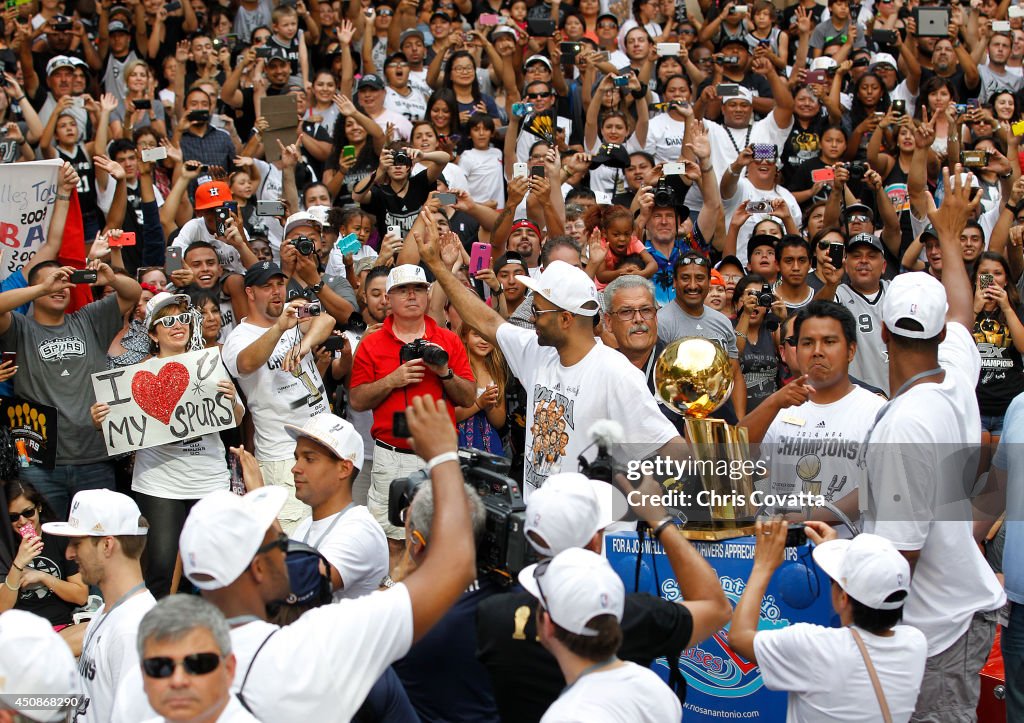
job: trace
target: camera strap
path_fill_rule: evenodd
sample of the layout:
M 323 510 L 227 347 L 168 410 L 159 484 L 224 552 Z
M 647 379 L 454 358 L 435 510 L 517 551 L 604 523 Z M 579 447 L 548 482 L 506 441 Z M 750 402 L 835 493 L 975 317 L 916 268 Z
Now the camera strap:
M 328 537 L 336 525 L 349 509 L 356 505 L 354 501 L 348 504 L 340 511 L 336 515 L 322 535 L 317 539 L 316 543 L 312 543 L 313 548 L 318 549 L 321 542 Z M 309 545 L 309 537 L 312 531 L 312 523 L 301 541 Z
M 243 693 L 245 685 L 251 672 L 253 666 L 257 657 L 267 643 L 281 628 L 277 628 L 270 633 L 258 647 L 252 657 L 236 696 L 244 709 L 251 714 L 256 715 L 250 707 L 246 701 Z

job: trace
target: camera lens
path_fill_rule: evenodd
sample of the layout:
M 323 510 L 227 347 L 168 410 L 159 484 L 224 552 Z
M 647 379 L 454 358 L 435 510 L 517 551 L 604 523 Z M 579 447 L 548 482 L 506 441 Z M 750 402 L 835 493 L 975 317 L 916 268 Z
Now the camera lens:
M 428 364 L 435 366 L 439 366 L 447 364 L 449 357 L 448 353 L 441 347 L 434 345 L 426 345 L 422 351 L 422 359 Z

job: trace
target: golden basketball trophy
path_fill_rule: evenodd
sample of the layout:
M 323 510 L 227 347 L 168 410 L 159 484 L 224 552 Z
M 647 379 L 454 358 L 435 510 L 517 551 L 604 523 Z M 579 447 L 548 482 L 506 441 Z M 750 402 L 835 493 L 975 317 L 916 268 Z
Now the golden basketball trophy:
M 752 534 L 757 507 L 750 502 L 754 488 L 752 476 L 741 468 L 750 457 L 747 430 L 707 417 L 729 400 L 734 384 L 733 368 L 727 353 L 721 345 L 700 337 L 686 337 L 670 343 L 656 361 L 654 372 L 655 390 L 661 401 L 684 417 L 686 434 L 693 456 L 693 465 L 698 471 L 703 494 L 698 495 L 697 505 L 708 507 L 710 519 L 688 521 L 681 531 L 687 538 L 699 540 L 721 540 Z

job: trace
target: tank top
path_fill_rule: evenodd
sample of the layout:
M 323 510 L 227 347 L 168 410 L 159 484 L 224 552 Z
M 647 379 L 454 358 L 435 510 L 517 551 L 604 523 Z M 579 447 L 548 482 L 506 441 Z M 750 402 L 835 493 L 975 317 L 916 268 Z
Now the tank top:
M 84 213 L 97 208 L 97 199 L 95 185 L 95 173 L 92 159 L 86 152 L 83 144 L 79 143 L 76 147 L 74 153 L 70 155 L 57 145 L 56 149 L 59 157 L 73 166 L 80 179 L 77 188 L 79 195 L 79 202 Z

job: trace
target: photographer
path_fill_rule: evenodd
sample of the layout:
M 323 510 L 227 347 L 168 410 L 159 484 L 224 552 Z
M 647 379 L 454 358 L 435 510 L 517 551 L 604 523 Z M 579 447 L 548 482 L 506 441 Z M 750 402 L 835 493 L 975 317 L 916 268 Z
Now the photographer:
M 258 260 L 247 244 L 242 223 L 231 223 L 232 218 L 237 218 L 237 213 L 231 212 L 232 195 L 229 186 L 222 181 L 207 180 L 199 185 L 195 193 L 194 208 L 197 216 L 184 224 L 170 247 L 185 251 L 194 241 L 204 241 L 214 248 L 226 272 L 243 274 Z
M 204 164 L 227 171 L 232 168 L 234 159 L 240 150 L 227 133 L 211 126 L 210 121 L 213 108 L 213 98 L 202 88 L 193 88 L 184 98 L 184 115 L 179 119 L 174 139 L 180 144 L 182 156 L 185 161 L 197 160 Z
M 738 157 L 730 165 L 722 178 L 720 187 L 726 222 L 729 232 L 723 251 L 723 255 L 735 255 L 745 263 L 749 262 L 747 244 L 758 222 L 768 214 L 781 218 L 786 227 L 786 233 L 798 235 L 802 219 L 800 206 L 790 191 L 780 184 L 781 176 L 778 165 L 778 148 L 772 146 L 773 154 L 755 159 L 755 147 L 749 146 L 742 149 Z M 759 152 L 764 144 L 758 144 Z M 741 178 L 745 168 L 746 176 Z
M 678 656 L 679 652 L 702 641 L 728 623 L 731 607 L 712 568 L 683 536 L 663 523 L 669 518 L 665 510 L 655 505 L 641 505 L 635 510 L 650 527 L 663 546 L 685 602 L 672 602 L 643 593 L 627 593 L 621 622 L 622 644 L 618 651 L 619 658 L 647 667 L 659 656 Z M 564 685 L 556 660 L 539 640 L 538 603 L 530 593 L 519 588 L 480 602 L 477 617 L 478 660 L 488 668 L 502 719 L 508 723 L 538 720 L 546 708 L 557 699 Z M 525 530 L 528 542 L 545 559 L 553 558 L 567 550 L 582 548 L 599 554 L 603 543 L 603 529 L 613 522 L 612 500 L 616 492 L 608 483 L 589 479 L 578 473 L 563 473 L 550 476 L 543 487 L 532 495 L 527 505 Z M 644 491 L 660 493 L 652 481 Z
M 408 437 L 394 427 L 394 414 L 403 411 L 412 397 L 425 394 L 446 400 L 451 419 L 455 423 L 454 406 L 471 406 L 476 398 L 476 389 L 465 348 L 457 335 L 441 327 L 427 315 L 429 288 L 423 268 L 400 264 L 389 273 L 385 287 L 391 310 L 380 331 L 365 337 L 356 349 L 350 383 L 350 405 L 356 411 L 373 410 L 374 420 L 371 433 L 375 441 L 374 462 L 368 498 L 368 507 L 387 534 L 393 555 L 401 552 L 405 531 L 389 523 L 387 517 L 387 500 L 391 481 L 421 468 L 423 462 L 410 447 Z
M 309 508 L 295 499 L 293 477 L 291 471 L 295 442 L 283 428 L 282 422 L 301 427 L 310 418 L 329 411 L 324 385 L 311 351 L 328 337 L 335 322 L 329 314 L 321 312 L 319 303 L 310 304 L 305 298 L 286 303 L 286 276 L 275 263 L 257 262 L 246 271 L 244 281 L 249 313 L 229 335 L 222 349 L 223 362 L 245 395 L 255 428 L 254 451 L 266 484 L 284 487 L 290 495 L 281 515 L 282 525 L 289 533 L 309 512 Z
M 280 250 L 282 270 L 288 277 L 288 296 L 302 295 L 311 300 L 320 300 L 325 311 L 343 325 L 359 307 L 355 293 L 347 279 L 343 275 L 325 276 L 320 253 L 324 243 L 321 223 L 309 212 L 299 212 L 289 216 L 284 225 L 284 238 Z
M 392 226 L 399 225 L 404 236 L 411 229 L 419 210 L 425 203 L 451 157 L 444 150 L 425 153 L 417 149 L 405 147 L 403 143 L 393 142 L 383 151 L 375 174 L 369 176 L 353 188 L 352 198 L 375 218 L 376 227 L 380 233 Z M 411 175 L 412 165 L 422 162 L 426 167 L 426 172 Z

